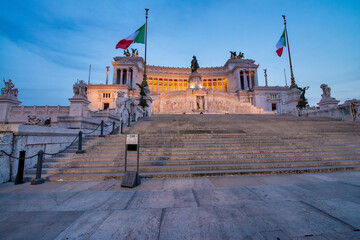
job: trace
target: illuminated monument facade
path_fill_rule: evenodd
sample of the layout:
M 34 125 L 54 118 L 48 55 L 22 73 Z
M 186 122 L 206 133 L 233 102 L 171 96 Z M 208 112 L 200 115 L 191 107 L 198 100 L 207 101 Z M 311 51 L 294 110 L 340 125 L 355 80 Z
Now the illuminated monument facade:
M 299 96 L 299 92 L 290 90 L 287 86 L 259 86 L 258 77 L 258 66 L 254 60 L 234 57 L 230 57 L 222 67 L 212 67 L 198 68 L 194 71 L 190 68 L 165 67 L 147 65 L 147 81 L 152 101 L 151 106 L 151 114 L 189 114 L 193 113 L 246 114 L 292 113 L 296 110 L 296 106 Z M 143 78 L 144 60 L 140 57 L 124 56 L 126 57 L 115 57 L 112 63 L 113 67 L 113 77 L 112 84 L 89 84 L 87 90 L 88 99 L 90 103 L 89 107 L 91 111 L 111 110 L 116 108 L 116 101 L 119 91 L 123 92 L 124 96 L 137 98 L 139 90 L 135 83 L 141 84 Z

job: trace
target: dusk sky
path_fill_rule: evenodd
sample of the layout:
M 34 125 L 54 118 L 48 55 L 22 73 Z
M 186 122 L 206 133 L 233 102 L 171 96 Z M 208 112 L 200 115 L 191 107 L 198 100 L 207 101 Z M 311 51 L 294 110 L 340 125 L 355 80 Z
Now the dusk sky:
M 91 83 L 105 83 L 106 66 L 111 66 L 112 57 L 123 55 L 123 50 L 114 48 L 117 42 L 131 34 L 145 22 L 145 8 L 149 8 L 148 33 L 148 64 L 175 67 L 189 67 L 193 55 L 197 56 L 200 67 L 223 66 L 230 56 L 229 51 L 245 52 L 243 57 L 254 60 L 260 65 L 258 70 L 259 84 L 264 85 L 263 69 L 267 68 L 269 85 L 285 86 L 284 69 L 286 70 L 288 84 L 290 84 L 290 75 L 288 53 L 286 49 L 280 59 L 277 55 L 275 46 L 284 29 L 282 14 L 286 15 L 293 66 L 296 83 L 301 87 L 310 86 L 307 95 L 310 105 L 314 106 L 320 100 L 322 91 L 319 86 L 324 83 L 332 87 L 331 95 L 341 101 L 360 97 L 360 0 L 341 0 L 337 1 L 325 0 L 243 0 L 235 1 L 190 0 L 174 1 L 169 0 L 135 1 L 107 0 L 103 1 L 87 0 L 38 0 L 0 0 L 0 65 L 1 89 L 4 85 L 2 79 L 12 79 L 19 92 L 18 98 L 25 105 L 70 105 L 68 98 L 73 97 L 72 86 L 77 80 L 88 80 L 89 63 L 92 67 Z M 144 44 L 135 44 L 130 47 L 138 48 L 140 56 L 144 56 Z

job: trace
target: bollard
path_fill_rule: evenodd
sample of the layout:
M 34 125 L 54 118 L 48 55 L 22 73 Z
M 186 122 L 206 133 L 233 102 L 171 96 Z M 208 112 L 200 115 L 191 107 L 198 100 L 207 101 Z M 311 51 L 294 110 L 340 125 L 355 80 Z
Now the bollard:
M 99 136 L 100 137 L 105 137 L 104 133 L 103 135 L 104 122 L 102 119 L 101 124 L 101 132 Z
M 131 127 L 130 123 L 131 119 L 131 114 L 129 112 L 128 117 L 128 123 L 127 127 Z
M 41 179 L 41 175 L 43 159 L 44 152 L 41 149 L 38 153 L 38 159 L 37 164 L 36 177 L 37 178 L 33 179 L 32 178 L 31 185 L 35 185 L 44 183 L 45 180 L 42 177 Z
M 23 184 L 24 183 L 23 178 L 24 170 L 24 166 L 26 151 L 20 151 L 19 154 L 19 161 L 17 175 L 15 181 L 15 185 L 19 184 Z
M 133 116 L 133 120 L 131 121 L 136 122 L 136 113 L 134 113 Z
M 78 142 L 78 150 L 76 152 L 77 154 L 81 154 L 86 152 L 86 151 L 82 149 L 82 131 L 79 131 Z
M 123 120 L 121 120 L 120 127 L 120 134 L 123 134 Z

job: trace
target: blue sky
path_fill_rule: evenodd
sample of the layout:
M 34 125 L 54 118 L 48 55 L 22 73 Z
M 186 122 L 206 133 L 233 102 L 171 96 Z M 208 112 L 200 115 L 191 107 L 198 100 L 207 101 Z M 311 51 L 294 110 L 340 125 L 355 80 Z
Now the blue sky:
M 148 64 L 164 66 L 189 67 L 192 56 L 196 54 L 200 67 L 223 66 L 229 57 L 229 51 L 243 51 L 245 58 L 254 59 L 259 65 L 259 84 L 264 85 L 263 68 L 267 68 L 269 85 L 284 85 L 284 67 L 290 83 L 290 76 L 287 50 L 280 59 L 275 52 L 275 46 L 283 31 L 282 14 L 286 15 L 295 79 L 298 86 L 310 86 L 307 96 L 311 105 L 315 105 L 321 98 L 320 84 L 325 83 L 331 87 L 333 96 L 342 101 L 360 97 L 360 1 L 302 0 L 246 0 L 218 1 L 206 0 L 188 1 L 155 0 L 151 1 L 89 0 L 64 0 L 60 1 L 50 0 L 0 0 L 0 77 L 13 80 L 20 93 L 18 98 L 26 105 L 69 105 L 68 98 L 72 97 L 72 84 L 78 79 L 88 80 L 89 63 L 92 65 L 91 83 L 105 83 L 106 66 L 110 65 L 113 57 L 122 55 L 122 51 L 114 49 L 117 42 L 131 34 L 145 22 L 145 8 L 150 8 L 148 27 Z M 144 53 L 144 45 L 135 44 L 141 57 Z

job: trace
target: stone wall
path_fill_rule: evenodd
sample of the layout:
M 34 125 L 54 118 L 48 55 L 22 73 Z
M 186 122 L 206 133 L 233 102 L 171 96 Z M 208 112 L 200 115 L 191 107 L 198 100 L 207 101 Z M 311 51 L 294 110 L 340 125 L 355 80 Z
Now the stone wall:
M 74 139 L 78 134 L 79 130 L 77 129 L 54 128 L 28 125 L 10 124 L 0 124 L 0 150 L 4 150 L 5 152 L 19 158 L 19 151 L 26 151 L 26 156 L 31 156 L 35 154 L 40 150 L 42 150 L 47 153 L 56 153 L 66 148 Z M 10 181 L 14 181 L 16 177 L 18 165 L 18 159 L 11 158 L 1 153 L 0 154 L 0 183 Z M 33 158 L 25 160 L 25 169 L 32 168 L 37 164 L 37 157 L 33 157 Z M 106 134 L 112 131 L 112 126 L 110 125 L 104 128 L 104 133 Z M 100 127 L 98 130 L 90 135 L 100 135 Z M 85 133 L 91 131 L 84 131 Z
M 340 120 L 351 121 L 360 122 L 360 101 L 358 100 L 349 100 L 344 102 L 344 103 L 340 105 L 322 109 L 320 108 L 309 108 L 299 111 L 299 115 L 301 116 L 312 117 L 326 117 Z M 351 103 L 353 103 L 353 109 L 355 109 L 354 113 L 351 106 Z

